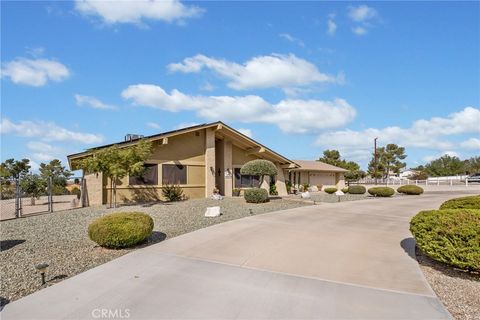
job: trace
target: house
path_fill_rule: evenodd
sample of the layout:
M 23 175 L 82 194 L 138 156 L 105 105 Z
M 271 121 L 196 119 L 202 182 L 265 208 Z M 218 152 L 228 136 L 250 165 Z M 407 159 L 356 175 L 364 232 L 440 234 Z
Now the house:
M 279 195 L 287 195 L 286 180 L 294 177 L 298 183 L 308 182 L 312 184 L 332 185 L 340 187 L 344 185 L 343 174 L 346 170 L 315 161 L 292 161 L 221 122 L 215 122 L 144 137 L 153 143 L 153 151 L 151 157 L 145 162 L 146 172 L 140 177 L 132 176 L 126 177 L 117 183 L 117 199 L 125 202 L 136 201 L 149 201 L 162 199 L 161 190 L 164 185 L 176 184 L 181 186 L 186 196 L 190 198 L 200 198 L 212 196 L 214 188 L 218 188 L 221 194 L 225 196 L 232 196 L 233 188 L 248 188 L 258 184 L 258 177 L 241 175 L 239 170 L 246 162 L 256 159 L 264 159 L 272 161 L 277 168 L 278 173 L 274 180 Z M 101 174 L 91 174 L 85 173 L 85 184 L 87 200 L 90 205 L 107 203 L 110 199 L 110 182 Z M 81 153 L 73 154 L 68 156 L 69 164 L 72 170 L 76 170 L 75 161 L 83 158 L 92 154 L 93 150 L 110 147 L 112 144 L 94 148 Z M 129 135 L 127 140 L 115 144 L 120 147 L 130 146 L 138 142 L 140 137 Z M 264 180 L 262 187 L 268 188 L 268 179 Z

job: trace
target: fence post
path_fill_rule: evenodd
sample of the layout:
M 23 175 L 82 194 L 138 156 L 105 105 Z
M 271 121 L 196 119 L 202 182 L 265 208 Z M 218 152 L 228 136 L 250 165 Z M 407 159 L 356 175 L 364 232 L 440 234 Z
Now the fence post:
M 441 185 L 440 184 L 440 180 L 441 179 L 437 178 L 437 186 Z
M 20 184 L 20 179 L 17 178 L 15 181 L 15 218 L 19 218 L 21 215 L 21 203 Z
M 49 177 L 48 182 L 48 210 L 51 214 L 53 211 L 53 203 L 52 188 L 52 184 L 53 180 L 52 177 Z

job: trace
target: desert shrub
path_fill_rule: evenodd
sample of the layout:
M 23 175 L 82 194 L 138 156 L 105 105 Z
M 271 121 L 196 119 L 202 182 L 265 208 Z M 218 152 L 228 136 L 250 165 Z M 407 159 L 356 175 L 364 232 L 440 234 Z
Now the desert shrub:
M 4 200 L 5 199 L 13 199 L 15 196 L 15 186 L 11 184 L 0 184 L 0 199 Z
M 247 203 L 263 203 L 268 201 L 268 191 L 262 188 L 249 188 L 251 189 L 246 189 L 244 192 L 244 197 Z
M 119 248 L 130 247 L 143 241 L 149 237 L 153 229 L 154 223 L 152 218 L 146 214 L 138 212 L 120 212 L 104 216 L 93 221 L 88 228 L 88 232 L 90 239 L 103 247 L 112 248 Z
M 480 209 L 480 195 L 475 195 L 477 196 L 470 196 L 457 198 L 446 201 L 441 205 L 440 209 Z
M 480 210 L 476 209 L 446 209 L 444 210 L 438 210 L 422 211 L 412 218 L 410 225 L 410 230 L 415 238 L 419 248 L 429 256 L 438 261 L 463 269 L 480 271 Z
M 329 194 L 332 194 L 336 192 L 337 190 L 337 188 L 333 187 L 326 187 L 328 188 L 324 188 L 324 191 Z
M 406 185 L 399 187 L 397 190 L 397 192 L 409 195 L 419 195 L 423 193 L 425 191 L 421 187 L 413 185 Z
M 348 187 L 345 187 L 340 190 L 344 193 L 348 193 L 349 189 Z
M 162 194 L 167 200 L 168 201 L 179 201 L 183 199 L 184 197 L 183 190 L 180 186 L 176 185 L 166 185 L 162 187 Z
M 348 191 L 348 193 L 353 194 L 365 194 L 366 192 L 366 188 L 364 186 L 358 185 L 352 185 L 354 186 L 349 186 Z
M 310 186 L 310 184 L 309 183 L 305 183 L 303 184 L 303 188 L 306 192 Z
M 81 195 L 81 190 L 77 187 L 73 187 L 70 192 L 70 194 L 75 195 L 76 195 L 77 199 L 80 199 Z
M 368 189 L 368 193 L 374 196 L 379 197 L 390 197 L 395 194 L 395 190 L 389 187 L 373 187 Z
M 51 188 L 53 196 L 54 195 L 65 195 L 69 194 L 68 188 L 67 190 L 65 187 L 65 186 L 57 184 L 53 184 Z
M 292 193 L 292 182 L 288 180 L 286 182 L 286 189 L 288 194 Z
M 271 184 L 273 185 L 270 185 L 270 187 L 269 191 L 270 195 L 278 195 L 278 192 L 275 184 Z

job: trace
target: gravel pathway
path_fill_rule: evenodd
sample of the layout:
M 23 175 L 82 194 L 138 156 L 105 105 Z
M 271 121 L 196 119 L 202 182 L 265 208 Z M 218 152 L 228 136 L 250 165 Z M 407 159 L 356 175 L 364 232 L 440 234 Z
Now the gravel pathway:
M 456 320 L 476 320 L 480 319 L 480 274 L 470 273 L 455 269 L 435 261 L 427 256 L 417 248 L 416 253 L 419 264 L 428 282 L 446 308 Z
M 118 211 L 140 211 L 151 215 L 155 223 L 154 231 L 152 235 L 144 246 L 215 224 L 231 220 L 250 216 L 250 208 L 253 215 L 274 211 L 309 205 L 305 203 L 280 199 L 276 199 L 264 204 L 247 204 L 243 198 L 226 198 L 220 201 L 206 199 L 198 199 L 175 203 L 125 206 L 115 209 L 108 209 L 101 207 L 89 207 L 0 222 L 0 272 L 1 276 L 0 297 L 0 306 L 41 289 L 40 282 L 40 276 L 36 273 L 35 265 L 47 262 L 50 266 L 47 273 L 47 286 L 109 261 L 138 248 L 117 250 L 110 250 L 99 247 L 87 237 L 87 227 L 90 222 L 99 216 Z M 204 213 L 207 206 L 221 206 L 222 216 L 215 218 L 204 218 Z

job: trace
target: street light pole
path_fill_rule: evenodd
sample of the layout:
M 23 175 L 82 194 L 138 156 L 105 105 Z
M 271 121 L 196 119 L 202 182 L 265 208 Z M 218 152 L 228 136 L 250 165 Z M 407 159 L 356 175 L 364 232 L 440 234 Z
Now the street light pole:
M 375 185 L 377 185 L 377 141 L 378 137 L 377 137 L 375 138 L 374 139 L 374 173 Z

